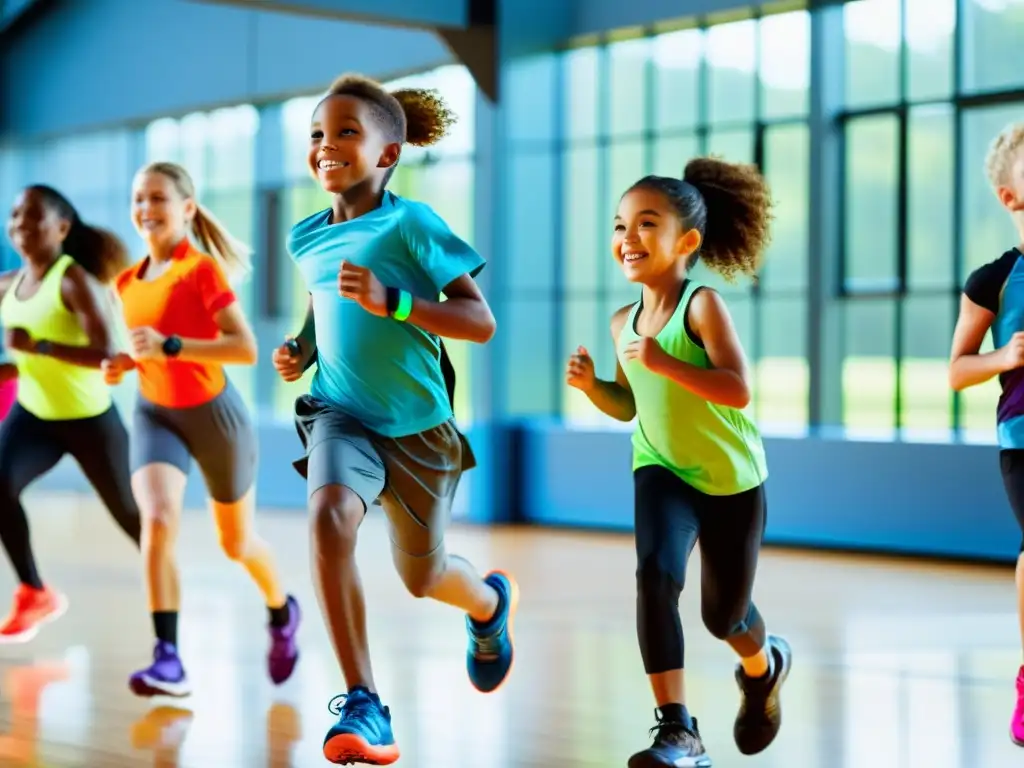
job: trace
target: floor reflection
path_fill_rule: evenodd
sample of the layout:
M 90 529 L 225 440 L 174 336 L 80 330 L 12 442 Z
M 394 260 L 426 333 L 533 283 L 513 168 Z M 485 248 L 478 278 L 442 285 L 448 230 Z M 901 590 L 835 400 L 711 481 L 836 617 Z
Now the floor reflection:
M 320 745 L 332 719 L 326 703 L 341 690 L 337 668 L 309 586 L 305 520 L 297 515 L 261 515 L 260 531 L 275 544 L 290 587 L 306 607 L 301 660 L 292 680 L 277 689 L 265 679 L 266 615 L 258 594 L 241 571 L 222 557 L 206 516 L 186 516 L 180 549 L 183 579 L 182 652 L 196 691 L 188 699 L 144 701 L 130 695 L 126 678 L 149 657 L 151 631 L 134 555 L 93 504 L 65 505 L 35 527 L 53 579 L 71 597 L 71 610 L 26 646 L 0 646 L 0 765 L 17 768 L 309 768 L 324 765 Z M 687 692 L 715 765 L 726 768 L 862 768 L 867 758 L 873 768 L 995 768 L 1024 765 L 1024 753 L 1006 735 L 1019 659 L 1012 570 L 900 565 L 884 560 L 769 552 L 762 559 L 757 600 L 772 629 L 790 637 L 796 661 L 783 698 L 784 729 L 770 750 L 753 758 L 741 757 L 731 740 L 738 699 L 730 650 L 707 635 L 701 623 L 698 566 L 689 576 L 681 607 L 687 634 Z M 409 598 L 391 568 L 383 522 L 371 516 L 364 526 L 360 549 L 375 673 L 404 755 L 399 766 L 430 768 L 624 768 L 629 755 L 646 744 L 653 708 L 635 643 L 633 557 L 629 538 L 530 532 L 456 531 L 451 547 L 481 565 L 502 564 L 516 572 L 524 595 L 517 623 L 517 664 L 510 684 L 492 697 L 477 694 L 466 681 L 464 624 L 452 609 Z M 13 585 L 0 568 L 0 603 Z

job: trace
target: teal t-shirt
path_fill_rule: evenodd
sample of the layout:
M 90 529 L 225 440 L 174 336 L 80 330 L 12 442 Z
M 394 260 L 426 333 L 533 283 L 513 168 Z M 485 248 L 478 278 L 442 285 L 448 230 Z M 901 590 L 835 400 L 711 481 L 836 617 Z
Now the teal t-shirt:
M 651 372 L 638 361 L 625 359 L 622 354 L 626 346 L 640 338 L 635 331 L 639 301 L 630 311 L 619 337 L 617 354 L 634 396 L 638 420 L 633 436 L 633 469 L 654 465 L 670 470 L 690 486 L 706 494 L 720 496 L 738 494 L 759 486 L 767 479 L 766 457 L 760 434 L 756 426 L 742 410 L 709 402 L 664 376 Z M 705 349 L 691 337 L 685 322 L 690 301 L 701 285 L 689 281 L 684 289 L 677 308 L 656 339 L 668 355 L 705 370 L 711 366 Z
M 338 294 L 338 274 L 342 260 L 370 269 L 384 285 L 404 289 L 420 299 L 439 301 L 443 288 L 463 274 L 476 275 L 486 263 L 472 247 L 457 236 L 429 206 L 385 192 L 381 207 L 357 218 L 333 225 L 331 208 L 314 214 L 292 227 L 287 246 L 313 300 L 318 357 L 310 394 L 357 419 L 369 430 L 388 437 L 401 437 L 429 430 L 453 418 L 440 360 L 440 339 L 407 322 L 373 316 L 353 301 Z

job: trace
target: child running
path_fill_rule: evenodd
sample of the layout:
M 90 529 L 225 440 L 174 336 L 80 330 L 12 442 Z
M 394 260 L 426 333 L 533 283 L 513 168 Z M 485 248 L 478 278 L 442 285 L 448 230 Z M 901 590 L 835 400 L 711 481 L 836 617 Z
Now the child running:
M 738 272 L 755 276 L 769 237 L 770 195 L 757 168 L 704 157 L 687 164 L 683 179 L 649 176 L 640 180 L 622 196 L 614 222 L 612 253 L 629 281 L 642 284 L 641 301 L 617 310 L 610 323 L 618 361 L 614 382 L 597 379 L 589 352 L 580 346 L 567 364 L 567 384 L 582 390 L 601 411 L 620 421 L 639 420 L 632 437 L 637 565 L 637 629 L 641 654 L 657 706 L 653 745 L 629 758 L 629 768 L 711 766 L 695 720 L 687 710 L 684 688 L 684 641 L 678 606 L 691 551 L 699 539 L 702 565 L 702 616 L 711 634 L 727 642 L 740 658 L 735 674 L 742 698 L 733 736 L 742 754 L 759 754 L 774 740 L 781 723 L 779 692 L 791 668 L 791 650 L 782 638 L 767 635 L 764 621 L 750 599 L 766 520 L 766 458 L 758 430 L 742 411 L 750 401 L 750 375 L 739 339 L 720 294 L 687 278 L 698 259 L 731 281 Z
M 248 254 L 196 200 L 194 185 L 186 170 L 176 164 L 159 162 L 141 169 L 134 182 L 132 220 L 148 247 L 148 255 L 120 275 L 116 282 L 132 344 L 132 355 L 120 354 L 103 362 L 108 382 L 115 385 L 128 370 L 138 369 L 140 386 L 132 434 L 132 484 L 143 513 L 143 553 L 156 642 L 152 665 L 131 675 L 130 687 L 138 696 L 188 696 L 191 687 L 178 652 L 179 576 L 174 550 L 189 469 L 194 459 L 205 479 L 223 551 L 229 558 L 244 565 L 268 605 L 270 642 L 267 672 L 276 685 L 290 678 L 299 656 L 295 638 L 301 617 L 297 601 L 283 592 L 269 545 L 253 531 L 254 485 L 257 457 L 256 437 L 247 409 L 222 368 L 225 364 L 252 364 L 256 358 L 256 342 L 225 274 L 248 270 Z M 189 238 L 190 230 L 203 250 L 198 251 Z
M 59 617 L 67 608 L 66 597 L 41 581 L 31 544 L 28 523 L 20 498 L 26 487 L 50 470 L 68 453 L 74 458 L 120 528 L 139 546 L 141 521 L 130 483 L 128 435 L 99 367 L 112 353 L 113 336 L 107 285 L 128 262 L 126 247 L 113 235 L 85 224 L 67 198 L 50 186 L 34 185 L 22 190 L 9 215 L 7 233 L 14 248 L 24 261 L 22 267 L 0 276 L 0 322 L 5 330 L 5 347 L 13 362 L 0 366 L 4 387 L 16 387 L 17 399 L 0 424 L 0 539 L 19 580 L 11 613 L 0 625 L 0 642 L 25 642 L 35 637 L 41 625 Z
M 314 550 L 314 574 L 321 608 L 348 690 L 322 750 L 332 763 L 390 764 L 399 758 L 388 708 L 381 703 L 373 678 L 366 627 L 364 598 L 355 558 L 357 531 L 369 506 L 379 502 L 388 517 L 394 565 L 410 593 L 444 602 L 465 611 L 469 642 L 467 664 L 470 681 L 481 692 L 493 692 L 505 681 L 513 662 L 512 624 L 519 592 L 511 576 L 495 571 L 482 578 L 469 562 L 446 552 L 444 536 L 459 478 L 476 464 L 468 444 L 454 424 L 440 336 L 486 343 L 496 330 L 493 315 L 473 278 L 485 261 L 426 205 L 401 198 L 385 189 L 405 143 L 427 147 L 442 138 L 454 118 L 434 92 L 404 89 L 391 94 L 371 80 L 351 74 L 337 80 L 312 114 L 308 166 L 324 190 L 333 196 L 332 206 L 294 225 L 288 246 L 311 296 L 303 332 L 274 351 L 274 364 L 284 380 L 295 380 L 317 355 L 311 392 L 296 401 L 296 423 L 306 454 L 295 466 L 307 481 Z
M 1024 245 L 1019 244 L 973 272 L 965 282 L 958 321 L 953 336 L 949 377 L 952 388 L 958 391 L 981 384 L 998 375 L 1001 388 L 996 417 L 1001 472 L 1010 505 L 1024 533 L 1024 285 L 1021 281 L 1024 269 Z M 986 158 L 986 173 L 998 200 L 1009 214 L 1017 230 L 1018 242 L 1024 244 L 1024 121 L 1007 126 L 992 143 Z M 1024 746 L 1024 666 L 1020 666 L 1016 680 L 1016 703 L 1010 725 L 1010 738 L 1019 746 Z M 1016 565 L 1016 581 L 1021 638 L 1024 643 L 1024 542 L 1023 538 Z M 979 354 L 982 342 L 990 330 L 995 351 Z

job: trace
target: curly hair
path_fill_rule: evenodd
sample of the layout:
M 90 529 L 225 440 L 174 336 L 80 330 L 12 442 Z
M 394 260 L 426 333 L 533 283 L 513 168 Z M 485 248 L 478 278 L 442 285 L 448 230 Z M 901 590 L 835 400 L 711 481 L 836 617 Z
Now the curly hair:
M 1024 121 L 1008 124 L 991 143 L 985 158 L 985 170 L 992 187 L 997 188 L 1006 184 L 1009 180 L 1013 166 L 1017 159 L 1024 150 Z
M 699 259 L 729 282 L 734 282 L 738 273 L 755 277 L 762 263 L 765 250 L 770 241 L 770 226 L 773 204 L 769 188 L 763 176 L 755 165 L 729 163 L 715 156 L 692 159 L 685 167 L 683 178 L 648 176 L 635 183 L 631 189 L 649 189 L 662 193 L 674 208 L 687 229 L 696 228 L 703 238 L 700 248 L 690 257 L 689 268 Z
M 84 269 L 104 284 L 108 284 L 131 263 L 128 249 L 119 237 L 109 230 L 86 224 L 81 218 L 77 210 L 64 195 L 52 187 L 40 184 L 28 186 L 25 191 L 37 194 L 42 198 L 44 204 L 70 225 L 63 244 L 63 252 L 70 256 Z
M 369 106 L 373 118 L 381 129 L 388 141 L 423 147 L 432 146 L 445 137 L 457 118 L 436 90 L 426 89 L 404 88 L 389 92 L 378 82 L 359 74 L 346 74 L 337 78 L 331 85 L 325 98 L 333 96 L 349 96 L 359 99 Z M 389 178 L 394 166 L 388 172 Z

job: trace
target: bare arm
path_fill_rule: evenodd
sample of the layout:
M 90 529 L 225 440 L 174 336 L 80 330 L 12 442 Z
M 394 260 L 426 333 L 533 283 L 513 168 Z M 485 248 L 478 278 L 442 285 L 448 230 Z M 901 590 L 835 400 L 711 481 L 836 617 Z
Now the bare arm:
M 616 357 L 616 370 L 614 382 L 595 378 L 592 386 L 584 390 L 591 402 L 606 415 L 623 422 L 630 422 L 636 415 L 635 400 L 624 372 Z M 611 332 L 614 350 L 618 348 L 618 341 L 632 305 L 627 305 L 616 312 L 611 321 Z
M 103 360 L 114 354 L 110 321 L 111 314 L 105 306 L 108 300 L 105 287 L 78 265 L 74 265 L 66 271 L 61 284 L 61 294 L 64 304 L 74 315 L 88 339 L 88 346 L 76 346 L 59 343 L 46 339 L 33 339 L 29 351 L 51 357 L 72 364 L 90 368 L 99 368 Z M 38 349 L 40 342 L 46 342 L 43 350 Z
M 466 340 L 477 343 L 486 343 L 492 338 L 496 329 L 496 322 L 491 310 L 474 279 L 467 273 L 450 282 L 443 290 L 447 301 L 433 301 L 417 298 L 413 300 L 412 309 L 407 321 L 430 333 L 447 338 Z
M 711 366 L 707 369 L 689 364 L 665 354 L 658 361 L 657 372 L 710 402 L 742 410 L 749 404 L 751 397 L 750 372 L 739 338 L 724 302 L 716 291 L 705 289 L 698 292 L 692 299 L 689 310 L 690 326 L 702 342 Z
M 991 311 L 980 306 L 963 294 L 960 303 L 960 312 L 953 336 L 949 374 L 950 387 L 957 391 L 981 384 L 1007 370 L 1017 367 L 1021 364 L 1021 338 L 1024 334 L 1016 334 L 1011 342 L 1004 348 L 983 354 L 978 353 L 995 317 Z M 1016 362 L 1012 359 L 1016 348 Z
M 207 340 L 182 338 L 182 349 L 176 359 L 199 362 L 227 364 L 252 364 L 256 362 L 257 354 L 257 343 L 238 301 L 234 301 L 213 315 L 221 334 L 215 339 Z

